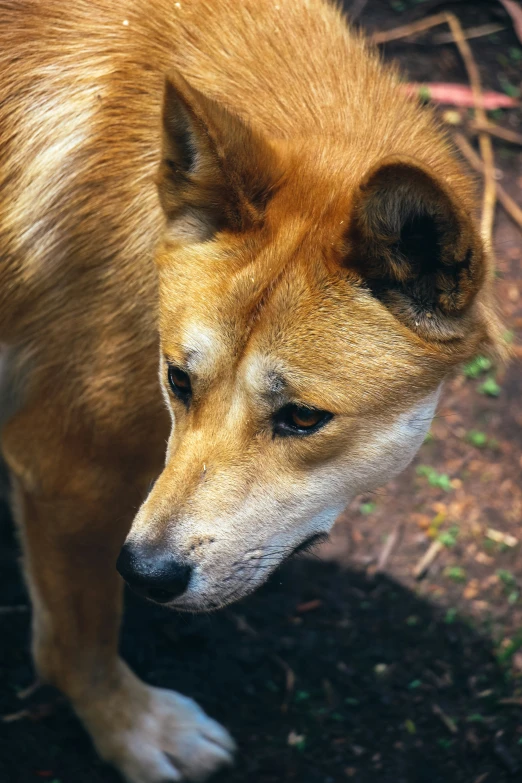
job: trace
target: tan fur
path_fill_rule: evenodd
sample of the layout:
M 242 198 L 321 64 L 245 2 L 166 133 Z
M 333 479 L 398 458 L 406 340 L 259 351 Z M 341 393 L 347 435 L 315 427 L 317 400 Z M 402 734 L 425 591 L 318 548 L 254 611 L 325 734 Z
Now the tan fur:
M 137 509 L 161 468 L 168 438 L 167 463 L 132 525 L 129 542 L 154 541 L 194 567 L 194 579 L 177 605 L 188 610 L 220 605 L 253 589 L 303 538 L 329 529 L 338 510 L 356 493 L 387 479 L 409 461 L 429 425 L 439 385 L 453 368 L 479 350 L 496 350 L 497 321 L 491 303 L 491 266 L 476 229 L 473 187 L 431 113 L 403 96 L 397 75 L 346 24 L 338 10 L 322 0 L 181 0 L 77 1 L 0 0 L 0 84 L 0 342 L 5 345 L 2 450 L 13 478 L 15 511 L 23 531 L 26 573 L 34 604 L 34 654 L 40 673 L 68 693 L 103 755 L 115 763 L 132 783 L 155 783 L 167 774 L 197 779 L 229 759 L 232 746 L 225 733 L 192 704 L 139 683 L 115 656 L 122 590 L 113 565 Z M 273 437 L 274 412 L 290 401 L 333 412 L 332 422 L 309 438 Z M 167 362 L 190 372 L 194 397 L 188 410 L 168 391 Z

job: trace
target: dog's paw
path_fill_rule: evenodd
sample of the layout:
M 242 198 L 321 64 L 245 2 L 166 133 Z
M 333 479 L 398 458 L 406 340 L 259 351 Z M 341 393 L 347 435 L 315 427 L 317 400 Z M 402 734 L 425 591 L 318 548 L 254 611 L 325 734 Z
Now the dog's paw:
M 78 711 L 89 729 L 100 755 L 119 770 L 129 783 L 172 783 L 176 781 L 203 781 L 221 767 L 232 763 L 235 745 L 227 731 L 215 721 L 207 716 L 194 701 L 172 691 L 148 687 L 132 675 L 126 678 L 125 686 L 112 690 L 102 700 L 98 698 Z

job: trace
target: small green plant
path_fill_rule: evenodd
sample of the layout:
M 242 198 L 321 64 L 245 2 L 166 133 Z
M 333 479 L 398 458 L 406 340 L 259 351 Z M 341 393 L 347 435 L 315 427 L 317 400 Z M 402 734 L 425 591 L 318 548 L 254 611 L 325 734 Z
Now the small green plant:
M 431 100 L 431 93 L 429 87 L 426 85 L 421 85 L 419 88 L 419 92 L 418 92 L 420 100 L 427 103 Z
M 514 656 L 522 647 L 522 631 L 519 631 L 509 643 L 500 649 L 497 654 L 497 659 L 500 664 L 509 664 Z
M 469 723 L 483 723 L 485 719 L 484 718 L 480 713 L 474 713 L 467 716 L 466 721 Z
M 469 443 L 478 448 L 485 448 L 488 444 L 488 436 L 483 432 L 476 430 L 472 430 L 467 433 L 466 439 Z
M 447 611 L 444 619 L 446 624 L 452 624 L 456 621 L 458 613 L 456 608 L 451 607 Z
M 485 372 L 489 371 L 492 367 L 492 361 L 486 357 L 479 355 L 468 363 L 464 365 L 463 370 L 464 375 L 468 378 L 475 379 Z
M 375 511 L 377 507 L 376 503 L 372 501 L 368 501 L 361 504 L 359 508 L 360 513 L 366 516 L 371 514 Z
M 512 589 L 516 584 L 516 578 L 510 570 L 504 569 L 498 569 L 496 572 L 497 577 L 501 580 L 505 588 Z
M 444 571 L 444 575 L 452 580 L 456 582 L 462 583 L 466 581 L 467 577 L 465 569 L 459 566 L 448 566 Z
M 477 389 L 480 394 L 487 396 L 494 397 L 498 397 L 501 392 L 501 388 L 493 376 L 488 376 L 484 382 Z
M 507 77 L 503 74 L 499 73 L 498 75 L 498 79 L 503 90 L 509 97 L 516 99 L 520 97 L 520 89 L 511 83 Z
M 451 548 L 456 545 L 458 536 L 460 532 L 459 526 L 452 526 L 446 531 L 441 532 L 438 537 L 438 539 L 445 547 Z
M 420 465 L 416 468 L 417 475 L 426 477 L 430 486 L 436 487 L 445 491 L 448 492 L 452 490 L 451 481 L 448 475 L 439 473 L 436 469 L 428 465 Z

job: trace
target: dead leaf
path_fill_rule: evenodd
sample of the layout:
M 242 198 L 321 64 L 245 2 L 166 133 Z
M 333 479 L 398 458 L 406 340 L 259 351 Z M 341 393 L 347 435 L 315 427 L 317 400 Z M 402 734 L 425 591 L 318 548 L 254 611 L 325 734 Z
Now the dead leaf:
M 402 88 L 407 95 L 413 98 L 418 98 L 425 93 L 426 97 L 436 103 L 469 108 L 473 108 L 475 104 L 473 93 L 469 85 L 434 82 L 425 84 L 415 83 L 404 84 Z M 504 108 L 513 108 L 518 106 L 518 102 L 509 96 L 495 91 L 484 91 L 482 94 L 484 110 L 492 110 Z
M 315 599 L 299 604 L 296 608 L 297 613 L 305 613 L 316 610 L 322 606 L 323 602 L 319 599 Z

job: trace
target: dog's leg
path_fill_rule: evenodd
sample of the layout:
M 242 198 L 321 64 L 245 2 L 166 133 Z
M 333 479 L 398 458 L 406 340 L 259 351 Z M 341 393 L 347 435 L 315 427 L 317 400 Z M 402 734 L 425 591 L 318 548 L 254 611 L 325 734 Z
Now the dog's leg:
M 156 783 L 183 779 L 200 780 L 231 759 L 233 744 L 226 731 L 209 717 L 191 700 L 173 692 L 145 686 L 117 656 L 118 635 L 123 587 L 115 568 L 117 555 L 130 523 L 137 499 L 132 493 L 133 479 L 114 475 L 114 467 L 102 458 L 86 461 L 79 450 L 66 449 L 49 435 L 45 440 L 48 467 L 52 463 L 54 473 L 61 471 L 65 492 L 54 495 L 52 480 L 42 452 L 42 433 L 15 420 L 7 425 L 3 440 L 3 447 L 13 481 L 13 507 L 22 531 L 26 575 L 34 607 L 33 651 L 36 665 L 41 679 L 57 686 L 69 697 L 88 729 L 100 754 L 115 765 L 131 783 Z M 34 436 L 32 449 L 26 446 L 30 434 Z

